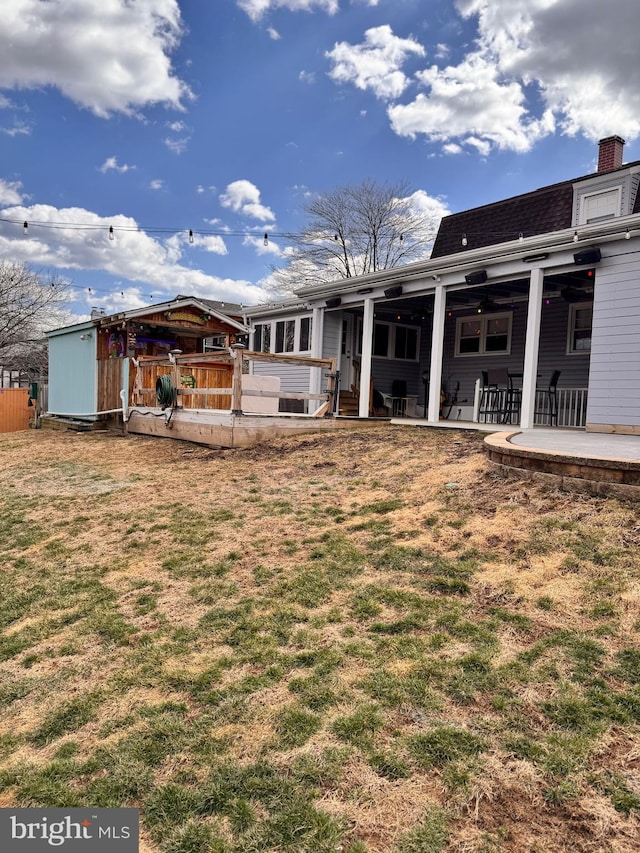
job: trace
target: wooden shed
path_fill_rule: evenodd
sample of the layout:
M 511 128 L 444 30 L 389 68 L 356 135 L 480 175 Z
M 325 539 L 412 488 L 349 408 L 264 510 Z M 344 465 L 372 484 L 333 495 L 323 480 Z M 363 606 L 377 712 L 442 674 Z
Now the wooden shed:
M 49 332 L 49 415 L 98 419 L 123 408 L 122 391 L 128 398 L 134 381 L 129 368 L 130 359 L 167 357 L 171 351 L 192 354 L 220 351 L 245 340 L 249 328 L 243 323 L 241 306 L 192 297 L 179 295 L 174 300 L 142 308 L 109 315 L 94 309 L 89 321 Z

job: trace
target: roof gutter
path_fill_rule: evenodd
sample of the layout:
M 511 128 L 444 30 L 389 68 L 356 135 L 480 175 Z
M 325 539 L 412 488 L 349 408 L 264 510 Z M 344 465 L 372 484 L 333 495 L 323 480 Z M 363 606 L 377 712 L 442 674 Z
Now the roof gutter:
M 365 289 L 386 287 L 393 283 L 408 282 L 419 279 L 439 277 L 451 273 L 463 273 L 482 264 L 527 258 L 544 253 L 553 254 L 575 246 L 576 252 L 582 247 L 595 241 L 610 241 L 631 235 L 640 237 L 640 214 L 635 214 L 590 225 L 584 225 L 513 241 L 465 251 L 435 259 L 393 268 L 362 276 L 309 286 L 296 291 L 301 298 L 312 299 L 323 299 L 334 295 L 355 294 Z M 531 260 L 529 267 L 546 265 L 542 262 Z

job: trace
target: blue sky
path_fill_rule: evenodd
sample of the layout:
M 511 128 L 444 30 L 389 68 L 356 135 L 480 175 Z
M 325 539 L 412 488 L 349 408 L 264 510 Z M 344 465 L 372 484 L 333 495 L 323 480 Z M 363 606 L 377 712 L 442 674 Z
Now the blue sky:
M 640 159 L 640 69 L 636 45 L 640 6 L 625 0 L 382 0 L 10 0 L 0 23 L 0 258 L 25 262 L 68 279 L 71 310 L 81 317 L 95 305 L 114 312 L 187 293 L 251 305 L 273 297 L 271 266 L 285 262 L 289 248 L 285 235 L 304 227 L 303 204 L 315 194 L 366 179 L 409 183 L 414 204 L 429 214 L 435 230 L 440 216 L 594 171 L 598 138 L 618 133 L 626 139 L 625 160 Z

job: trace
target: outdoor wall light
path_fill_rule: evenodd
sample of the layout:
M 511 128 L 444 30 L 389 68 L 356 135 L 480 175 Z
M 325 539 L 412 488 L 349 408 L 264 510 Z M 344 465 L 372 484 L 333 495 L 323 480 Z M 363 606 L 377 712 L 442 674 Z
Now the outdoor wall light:
M 83 341 L 87 341 L 92 339 L 92 334 L 90 333 L 85 333 L 80 336 L 80 340 Z
M 389 288 L 384 291 L 384 296 L 387 298 L 395 298 L 403 294 L 403 289 L 400 285 Z

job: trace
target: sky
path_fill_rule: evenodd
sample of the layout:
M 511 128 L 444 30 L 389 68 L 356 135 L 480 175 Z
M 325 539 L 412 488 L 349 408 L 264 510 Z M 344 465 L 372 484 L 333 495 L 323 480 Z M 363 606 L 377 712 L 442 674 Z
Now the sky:
M 292 250 L 286 236 L 304 229 L 304 205 L 318 194 L 371 179 L 388 184 L 406 183 L 412 204 L 431 218 L 435 232 L 439 217 L 595 171 L 598 139 L 615 134 L 626 139 L 625 161 L 640 159 L 640 67 L 637 44 L 640 4 L 630 0 L 361 0 L 4 0 L 0 25 L 0 260 L 24 262 L 36 270 L 68 281 L 69 310 L 80 319 L 95 306 L 112 313 L 171 299 L 179 293 L 250 305 L 274 299 L 273 268 L 286 262 Z

